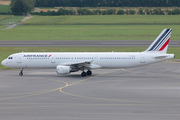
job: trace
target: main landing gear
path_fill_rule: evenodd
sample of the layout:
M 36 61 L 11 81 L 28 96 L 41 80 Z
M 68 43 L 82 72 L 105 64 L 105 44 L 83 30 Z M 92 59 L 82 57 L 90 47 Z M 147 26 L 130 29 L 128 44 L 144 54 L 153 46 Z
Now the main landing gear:
M 89 70 L 86 72 L 83 71 L 81 74 L 82 77 L 86 77 L 88 74 L 88 76 L 92 75 L 92 71 Z
M 23 76 L 23 68 L 21 68 L 21 70 L 19 74 L 19 76 Z

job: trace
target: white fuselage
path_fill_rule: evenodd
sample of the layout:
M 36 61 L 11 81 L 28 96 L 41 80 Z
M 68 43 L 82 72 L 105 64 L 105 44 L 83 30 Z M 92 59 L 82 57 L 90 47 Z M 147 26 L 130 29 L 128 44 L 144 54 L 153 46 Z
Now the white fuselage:
M 59 53 L 50 53 L 42 52 L 40 53 L 18 53 L 11 55 L 12 59 L 5 59 L 2 63 L 4 66 L 14 68 L 46 68 L 53 69 L 57 67 L 55 66 L 62 65 L 60 64 L 71 62 L 69 63 L 76 62 L 91 61 L 92 63 L 93 64 L 101 66 L 101 68 L 121 68 L 134 67 L 153 63 L 169 59 L 174 58 L 174 54 L 165 54 L 163 55 L 167 57 L 154 57 L 160 54 L 153 53 L 141 52 L 134 53 L 136 52 L 121 53 L 123 52 L 98 52 L 86 53 L 81 52 L 77 53 L 73 52 L 67 53 L 69 52 Z

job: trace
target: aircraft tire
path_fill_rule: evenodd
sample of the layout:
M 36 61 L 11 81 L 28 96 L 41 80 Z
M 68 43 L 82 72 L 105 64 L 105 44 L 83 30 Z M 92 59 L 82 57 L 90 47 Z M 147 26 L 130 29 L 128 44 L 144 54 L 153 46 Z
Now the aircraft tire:
M 86 72 L 82 72 L 81 75 L 82 77 L 86 77 L 87 73 L 86 75 Z
M 23 76 L 23 73 L 21 72 L 20 71 L 19 76 Z
M 92 71 L 88 70 L 87 73 L 88 76 L 92 75 Z

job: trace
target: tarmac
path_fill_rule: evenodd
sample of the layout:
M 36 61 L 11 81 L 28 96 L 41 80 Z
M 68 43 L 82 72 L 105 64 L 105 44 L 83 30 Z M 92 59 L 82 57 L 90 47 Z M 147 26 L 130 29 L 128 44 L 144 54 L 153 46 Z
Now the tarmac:
M 92 70 L 93 75 L 88 77 L 81 77 L 79 71 L 71 74 L 62 76 L 56 74 L 55 70 L 47 69 L 24 69 L 24 76 L 18 76 L 20 70 L 4 70 L 0 71 L 0 119 L 3 120 L 111 120 L 109 119 L 116 120 L 180 120 L 180 60 L 176 61 L 169 61 L 152 64 L 151 65 L 134 68 L 124 69 L 102 69 Z
M 78 40 L 70 40 L 66 41 L 64 40 L 60 41 L 62 40 L 42 41 L 32 41 L 28 40 L 18 41 L 5 41 L 1 40 L 0 43 L 0 47 L 146 47 L 150 46 L 153 41 L 151 40 L 128 40 L 130 41 L 124 40 L 101 40 L 97 41 L 89 40 L 84 41 Z M 180 47 L 180 40 L 171 40 L 169 44 L 169 47 Z

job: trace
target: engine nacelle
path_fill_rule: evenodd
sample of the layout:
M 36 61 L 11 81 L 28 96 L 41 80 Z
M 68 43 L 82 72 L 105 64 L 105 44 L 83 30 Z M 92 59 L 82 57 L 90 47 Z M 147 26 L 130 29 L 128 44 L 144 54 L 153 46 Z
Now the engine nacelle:
M 64 75 L 64 74 L 68 74 L 72 71 L 71 70 L 70 66 L 66 66 L 58 65 L 56 68 L 56 70 L 57 74 Z

